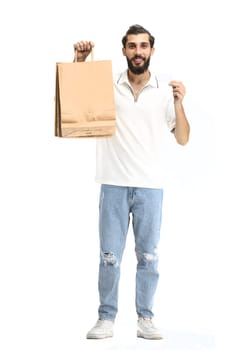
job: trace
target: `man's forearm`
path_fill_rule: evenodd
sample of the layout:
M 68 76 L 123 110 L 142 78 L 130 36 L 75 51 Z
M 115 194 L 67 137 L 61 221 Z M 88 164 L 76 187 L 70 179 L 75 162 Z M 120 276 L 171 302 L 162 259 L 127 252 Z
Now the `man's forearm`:
M 177 141 L 180 145 L 184 145 L 188 142 L 189 138 L 190 128 L 188 121 L 185 114 L 184 108 L 181 102 L 178 102 L 173 105 L 175 105 L 176 125 L 174 133 L 175 137 Z

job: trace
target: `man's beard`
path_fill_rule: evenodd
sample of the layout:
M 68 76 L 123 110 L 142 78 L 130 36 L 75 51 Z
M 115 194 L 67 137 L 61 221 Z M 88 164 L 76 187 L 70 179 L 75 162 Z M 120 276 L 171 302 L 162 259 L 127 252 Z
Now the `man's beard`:
M 142 66 L 138 66 L 138 67 L 133 65 L 132 63 L 132 59 L 133 60 L 138 56 L 133 57 L 130 61 L 127 56 L 126 57 L 128 65 L 129 70 L 134 74 L 138 75 L 142 74 L 148 69 L 150 62 L 150 57 L 146 60 L 145 60 L 143 65 Z

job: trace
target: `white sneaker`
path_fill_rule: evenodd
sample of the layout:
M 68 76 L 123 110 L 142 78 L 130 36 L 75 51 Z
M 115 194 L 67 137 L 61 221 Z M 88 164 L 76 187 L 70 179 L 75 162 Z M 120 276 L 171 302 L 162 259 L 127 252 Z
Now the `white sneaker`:
M 113 337 L 113 328 L 114 322 L 110 320 L 98 320 L 95 325 L 87 334 L 87 339 L 102 339 L 110 337 Z
M 155 327 L 151 318 L 146 318 L 140 317 L 137 324 L 138 328 L 137 333 L 137 337 L 139 337 L 147 339 L 162 339 L 162 336 L 159 331 L 158 328 Z

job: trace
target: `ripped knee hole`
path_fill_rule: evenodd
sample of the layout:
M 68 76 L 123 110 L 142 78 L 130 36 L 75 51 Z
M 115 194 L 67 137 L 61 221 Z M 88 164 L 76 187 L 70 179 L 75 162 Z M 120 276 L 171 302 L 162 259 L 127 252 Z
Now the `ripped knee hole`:
M 104 264 L 107 265 L 113 265 L 118 266 L 118 262 L 117 257 L 112 253 L 107 252 L 109 253 L 104 252 L 106 253 L 101 253 L 101 258 Z

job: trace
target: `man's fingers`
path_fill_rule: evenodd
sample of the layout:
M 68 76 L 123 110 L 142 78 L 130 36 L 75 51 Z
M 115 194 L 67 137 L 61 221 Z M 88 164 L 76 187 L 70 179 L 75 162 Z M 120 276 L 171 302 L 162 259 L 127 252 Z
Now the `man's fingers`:
M 81 41 L 74 44 L 74 50 L 77 50 L 79 52 L 92 51 L 90 50 L 94 47 L 94 43 L 90 41 Z
M 184 96 L 186 94 L 186 90 L 185 87 L 181 81 L 172 80 L 171 82 L 170 80 L 169 86 L 171 86 L 172 87 L 174 96 L 180 97 L 178 96 Z

